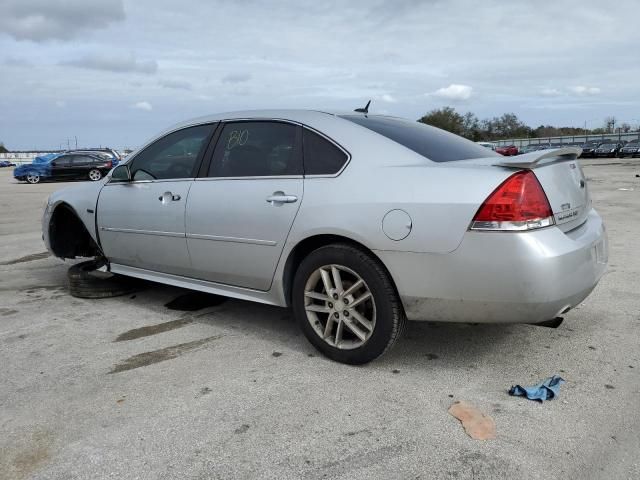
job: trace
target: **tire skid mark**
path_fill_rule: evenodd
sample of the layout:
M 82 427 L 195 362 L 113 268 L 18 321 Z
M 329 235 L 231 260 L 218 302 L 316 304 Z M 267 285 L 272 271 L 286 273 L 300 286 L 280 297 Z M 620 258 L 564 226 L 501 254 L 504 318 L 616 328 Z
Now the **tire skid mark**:
M 175 345 L 157 350 L 146 352 L 132 356 L 117 364 L 113 368 L 108 374 L 112 374 L 139 368 L 179 357 L 185 353 L 196 350 L 215 340 L 222 338 L 225 335 L 215 335 L 198 340 Z
M 174 320 L 158 324 L 146 326 L 129 330 L 119 335 L 114 341 L 115 342 L 128 341 L 144 337 L 150 336 L 169 331 L 174 330 L 193 323 L 193 318 L 182 318 L 180 319 Z
M 46 258 L 50 256 L 50 252 L 42 252 L 40 253 L 32 254 L 15 259 L 4 262 L 0 262 L 0 265 L 12 265 L 20 263 L 24 263 L 42 259 Z

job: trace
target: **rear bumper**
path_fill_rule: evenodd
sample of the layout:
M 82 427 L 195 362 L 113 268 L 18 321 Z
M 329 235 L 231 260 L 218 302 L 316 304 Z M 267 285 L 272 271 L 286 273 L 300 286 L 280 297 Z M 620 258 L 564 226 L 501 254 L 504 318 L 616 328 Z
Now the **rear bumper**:
M 485 323 L 537 323 L 552 319 L 583 301 L 595 287 L 606 270 L 608 248 L 605 228 L 598 214 L 593 209 L 584 224 L 570 232 L 564 233 L 557 226 L 526 233 L 467 232 L 459 248 L 448 254 L 427 254 L 403 252 L 376 251 L 389 270 L 396 284 L 408 318 L 414 320 Z

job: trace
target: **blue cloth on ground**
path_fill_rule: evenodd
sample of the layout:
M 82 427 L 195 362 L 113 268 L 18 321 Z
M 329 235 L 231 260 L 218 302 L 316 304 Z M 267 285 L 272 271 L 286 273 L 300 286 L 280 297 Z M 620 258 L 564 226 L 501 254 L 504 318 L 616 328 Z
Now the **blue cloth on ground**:
M 509 395 L 514 396 L 524 396 L 531 400 L 536 400 L 542 402 L 545 400 L 550 400 L 558 396 L 560 385 L 566 381 L 557 375 L 553 375 L 553 376 L 536 385 L 528 387 L 523 387 L 519 385 L 512 386 L 509 391 Z

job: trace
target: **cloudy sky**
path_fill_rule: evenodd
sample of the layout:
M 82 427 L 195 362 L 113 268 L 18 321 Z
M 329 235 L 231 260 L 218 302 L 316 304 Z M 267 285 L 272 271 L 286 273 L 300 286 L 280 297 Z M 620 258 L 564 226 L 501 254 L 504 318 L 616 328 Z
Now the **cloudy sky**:
M 451 0 L 270 0 L 1 0 L 0 9 L 0 139 L 11 149 L 56 148 L 77 136 L 80 146 L 134 146 L 173 123 L 202 114 L 251 108 L 300 108 L 350 110 L 373 98 L 371 110 L 415 119 L 433 108 L 449 105 L 487 117 L 513 111 L 530 125 L 548 124 L 598 127 L 609 114 L 635 125 L 640 124 L 640 2 L 636 0 L 597 1 Z

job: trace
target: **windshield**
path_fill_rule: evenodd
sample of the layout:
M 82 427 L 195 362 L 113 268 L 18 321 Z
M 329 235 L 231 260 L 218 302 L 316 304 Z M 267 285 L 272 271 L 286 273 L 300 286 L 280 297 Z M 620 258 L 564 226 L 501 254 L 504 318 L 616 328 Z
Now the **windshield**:
M 486 157 L 501 156 L 487 148 L 459 136 L 422 123 L 392 117 L 349 115 L 344 115 L 340 117 L 358 124 L 406 147 L 434 162 L 446 162 Z
M 617 146 L 614 144 L 604 144 L 599 147 L 601 148 L 614 148 Z

